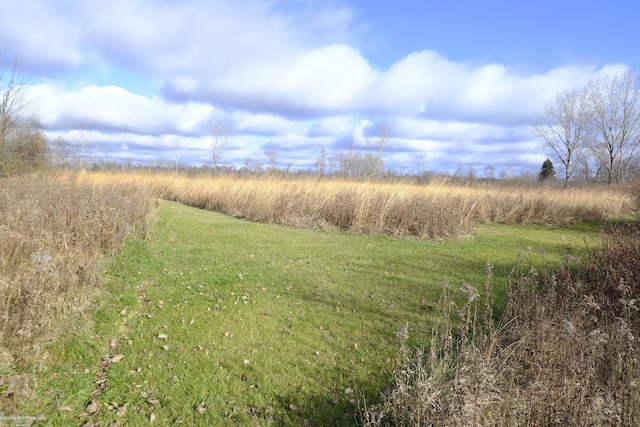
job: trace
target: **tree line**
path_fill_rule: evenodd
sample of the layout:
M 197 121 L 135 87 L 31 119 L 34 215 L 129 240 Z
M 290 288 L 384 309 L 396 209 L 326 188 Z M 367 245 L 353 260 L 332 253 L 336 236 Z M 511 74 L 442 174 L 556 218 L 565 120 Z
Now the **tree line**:
M 640 172 L 639 164 L 640 134 L 640 81 L 637 74 L 631 71 L 620 74 L 616 74 L 601 76 L 591 80 L 582 89 L 563 91 L 545 103 L 544 113 L 533 126 L 534 135 L 550 150 L 552 155 L 561 165 L 565 186 L 574 179 L 598 180 L 613 184 L 627 181 Z

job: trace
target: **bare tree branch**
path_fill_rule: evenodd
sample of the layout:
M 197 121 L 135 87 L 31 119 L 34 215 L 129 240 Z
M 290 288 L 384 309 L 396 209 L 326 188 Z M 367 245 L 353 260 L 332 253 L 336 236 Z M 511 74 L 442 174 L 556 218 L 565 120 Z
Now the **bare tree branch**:
M 561 163 L 564 169 L 564 185 L 566 186 L 573 175 L 585 144 L 590 122 L 590 116 L 586 101 L 586 95 L 584 91 L 566 91 L 559 94 L 545 104 L 545 113 L 533 127 L 533 131 L 537 138 L 552 151 L 554 155 Z

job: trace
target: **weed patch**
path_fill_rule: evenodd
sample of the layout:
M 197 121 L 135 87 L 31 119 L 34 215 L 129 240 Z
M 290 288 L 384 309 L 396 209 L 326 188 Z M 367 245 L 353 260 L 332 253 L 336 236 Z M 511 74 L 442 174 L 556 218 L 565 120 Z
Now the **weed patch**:
M 86 331 L 81 324 L 88 318 L 89 302 L 96 294 L 101 261 L 104 255 L 114 254 L 132 231 L 143 235 L 151 225 L 156 204 L 147 192 L 131 187 L 96 187 L 39 176 L 3 179 L 0 195 L 0 400 L 5 408 L 14 409 L 21 397 L 25 398 L 36 383 L 31 369 L 49 356 L 44 347 L 60 338 L 66 328 L 80 332 Z
M 640 236 L 636 224 L 604 235 L 604 247 L 590 250 L 587 255 L 578 259 L 566 259 L 561 268 L 541 271 L 531 268 L 515 275 L 511 282 L 503 320 L 497 329 L 489 314 L 492 304 L 487 298 L 483 309 L 477 290 L 467 288 L 467 302 L 455 311 L 448 293 L 444 293 L 440 309 L 442 318 L 435 330 L 429 353 L 420 349 L 413 351 L 402 344 L 393 390 L 386 395 L 382 404 L 365 410 L 365 425 L 413 426 L 522 425 L 602 426 L 609 425 L 635 426 L 640 418 L 639 393 L 636 382 L 640 374 L 638 362 L 638 298 L 640 270 Z M 454 332 L 454 318 L 461 319 L 459 332 Z

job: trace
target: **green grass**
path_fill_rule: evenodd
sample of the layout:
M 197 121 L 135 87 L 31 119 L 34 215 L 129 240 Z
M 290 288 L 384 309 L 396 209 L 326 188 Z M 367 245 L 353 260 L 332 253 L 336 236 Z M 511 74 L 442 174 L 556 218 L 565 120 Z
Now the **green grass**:
M 408 321 L 411 345 L 427 344 L 436 304 L 446 282 L 455 289 L 464 282 L 481 287 L 486 280 L 486 263 L 492 263 L 497 296 L 503 295 L 509 273 L 518 263 L 556 266 L 567 252 L 579 253 L 597 237 L 598 224 L 583 224 L 567 228 L 481 225 L 473 239 L 426 241 L 290 228 L 249 222 L 168 202 L 162 202 L 154 236 L 146 242 L 130 241 L 106 267 L 104 286 L 94 310 L 83 322 L 70 326 L 67 338 L 48 349 L 47 368 L 38 373 L 38 396 L 22 411 L 45 416 L 52 425 L 77 425 L 90 418 L 79 418 L 95 389 L 100 408 L 90 419 L 105 426 L 118 420 L 127 425 L 147 425 L 152 417 L 157 425 L 255 425 L 354 425 L 364 402 L 374 403 L 391 380 L 399 343 L 397 332 Z M 125 355 L 119 362 L 99 365 L 102 355 Z M 101 378 L 106 380 L 104 390 L 94 383 Z M 207 408 L 202 413 L 196 410 L 202 401 Z

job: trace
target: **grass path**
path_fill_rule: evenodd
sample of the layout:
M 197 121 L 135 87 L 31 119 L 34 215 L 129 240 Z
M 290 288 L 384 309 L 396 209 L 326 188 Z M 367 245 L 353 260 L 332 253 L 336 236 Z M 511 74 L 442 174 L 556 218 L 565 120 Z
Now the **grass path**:
M 474 239 L 435 241 L 409 240 L 290 228 L 249 222 L 168 202 L 162 202 L 155 234 L 148 242 L 129 242 L 117 257 L 109 262 L 105 275 L 105 288 L 97 308 L 82 324 L 70 326 L 68 338 L 50 348 L 47 354 L 49 368 L 39 373 L 41 395 L 24 411 L 44 415 L 53 425 L 81 425 L 87 419 L 104 426 L 117 421 L 123 425 L 175 425 L 354 425 L 363 401 L 375 402 L 390 380 L 398 349 L 397 331 L 408 321 L 411 343 L 425 344 L 435 315 L 433 308 L 446 281 L 455 288 L 463 283 L 483 285 L 487 261 L 493 263 L 496 289 L 503 292 L 508 274 L 519 261 L 538 265 L 558 263 L 566 252 L 580 251 L 597 233 L 597 225 L 554 228 L 482 225 Z

